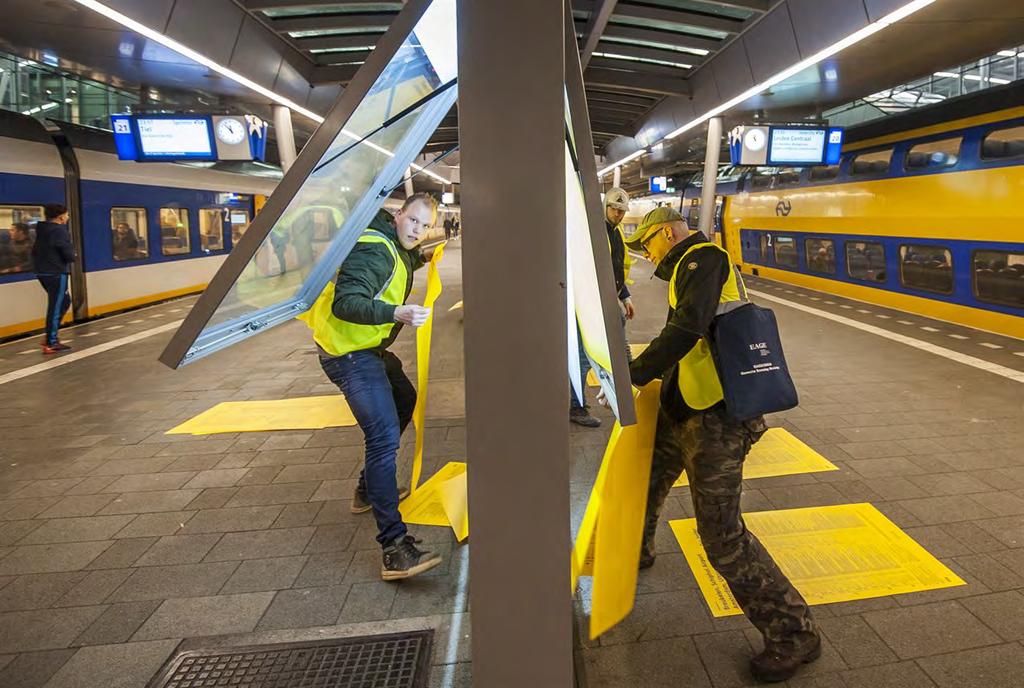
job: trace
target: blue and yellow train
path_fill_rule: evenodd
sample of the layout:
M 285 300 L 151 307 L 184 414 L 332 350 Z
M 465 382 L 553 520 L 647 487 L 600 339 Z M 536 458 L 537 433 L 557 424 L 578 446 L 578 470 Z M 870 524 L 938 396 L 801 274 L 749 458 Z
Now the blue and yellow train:
M 1024 102 L 1024 87 L 1013 85 L 974 94 L 849 129 L 840 164 L 828 167 L 726 170 L 719 185 L 716 219 L 725 247 L 745 273 L 1010 336 L 1024 337 L 1024 108 L 1013 104 Z M 685 189 L 682 210 L 692 221 L 699 213 L 699 186 Z

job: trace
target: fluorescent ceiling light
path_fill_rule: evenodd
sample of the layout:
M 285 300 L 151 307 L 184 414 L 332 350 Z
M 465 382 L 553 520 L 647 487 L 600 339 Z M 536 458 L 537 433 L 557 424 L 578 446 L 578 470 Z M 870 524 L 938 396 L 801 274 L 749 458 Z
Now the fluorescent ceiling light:
M 936 0 L 914 0 L 879 20 L 857 31 L 834 44 L 795 64 L 765 81 L 747 90 L 735 97 L 719 105 L 669 134 L 664 138 L 672 139 L 689 130 L 698 126 L 709 119 L 726 111 L 748 99 L 757 95 L 777 84 L 863 40 L 886 27 L 932 4 Z
M 274 102 L 285 106 L 319 124 L 325 119 L 290 99 L 266 88 L 237 72 L 184 45 L 168 36 L 142 24 L 96 0 L 73 0 L 79 4 L 96 12 L 224 76 L 260 94 Z M 395 155 L 390 151 L 369 141 L 363 141 L 364 144 L 390 157 Z M 451 182 L 414 164 L 411 166 L 444 183 Z M 342 128 L 342 134 L 355 141 L 359 141 L 361 137 Z
M 657 59 L 643 58 L 615 53 L 599 52 L 594 52 L 593 57 L 600 57 L 637 62 L 648 64 L 664 65 L 684 69 L 692 69 L 692 64 L 681 63 Z
M 601 177 L 618 167 L 639 157 L 645 154 L 648 151 L 645 149 L 641 149 L 625 157 L 603 169 L 598 172 L 598 176 Z
M 1013 50 L 1004 50 L 998 52 L 998 55 L 1004 57 L 1014 57 L 1018 54 Z
M 935 72 L 934 75 L 935 76 L 943 78 L 958 78 L 960 75 L 956 73 L 942 71 L 938 72 Z

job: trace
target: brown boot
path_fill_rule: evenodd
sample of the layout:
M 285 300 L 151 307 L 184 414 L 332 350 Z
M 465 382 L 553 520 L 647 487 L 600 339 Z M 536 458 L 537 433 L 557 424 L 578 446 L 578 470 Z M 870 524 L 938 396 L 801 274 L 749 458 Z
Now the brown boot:
M 818 637 L 810 648 L 797 654 L 781 654 L 774 650 L 766 649 L 751 659 L 750 663 L 752 674 L 757 681 L 768 683 L 782 682 L 791 678 L 803 664 L 808 664 L 818 659 L 821 654 L 821 641 Z

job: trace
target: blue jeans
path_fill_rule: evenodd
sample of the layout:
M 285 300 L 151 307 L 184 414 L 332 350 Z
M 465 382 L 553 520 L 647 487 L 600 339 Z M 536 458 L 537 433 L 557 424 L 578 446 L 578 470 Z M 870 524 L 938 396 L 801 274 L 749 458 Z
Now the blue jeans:
M 48 300 L 45 325 L 46 329 L 46 343 L 52 346 L 58 342 L 58 331 L 60 323 L 70 306 L 70 295 L 68 291 L 68 274 L 59 274 L 41 273 L 36 276 L 47 293 Z
M 365 453 L 364 468 L 360 475 L 358 488 L 368 499 L 378 526 L 377 542 L 384 548 L 393 541 L 406 535 L 407 530 L 398 508 L 399 496 L 396 473 L 396 461 L 402 433 L 411 420 L 417 392 L 402 370 L 402 363 L 391 351 L 361 350 L 335 358 L 322 359 L 321 364 L 329 379 L 337 385 L 345 397 L 365 437 Z
M 577 327 L 577 333 L 579 344 L 579 353 L 581 376 L 581 388 L 584 397 L 583 401 L 577 400 L 575 392 L 570 382 L 570 409 L 586 407 L 586 398 L 587 377 L 591 367 L 590 363 L 582 343 L 582 337 Z M 626 341 L 626 352 L 628 361 L 632 363 L 632 354 L 627 336 Z M 621 318 L 624 331 L 625 332 L 626 318 L 623 312 Z

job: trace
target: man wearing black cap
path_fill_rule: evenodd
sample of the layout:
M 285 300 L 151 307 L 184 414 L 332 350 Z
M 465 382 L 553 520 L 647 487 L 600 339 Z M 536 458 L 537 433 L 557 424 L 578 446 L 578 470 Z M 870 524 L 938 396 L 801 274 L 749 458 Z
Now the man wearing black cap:
M 754 535 L 746 530 L 740 511 L 743 461 L 750 448 L 767 429 L 763 417 L 737 423 L 725 413 L 722 390 L 706 336 L 716 315 L 726 312 L 745 300 L 738 271 L 733 269 L 728 253 L 698 232 L 691 232 L 679 212 L 662 206 L 648 213 L 626 244 L 658 266 L 654 275 L 669 282 L 669 316 L 664 330 L 630 366 L 631 382 L 642 387 L 658 377 L 662 379 L 660 408 L 656 432 L 640 566 L 644 569 L 655 564 L 654 537 L 661 507 L 683 470 L 687 472 L 700 538 L 711 565 L 725 579 L 742 610 L 764 636 L 764 651 L 751 659 L 751 669 L 757 680 L 771 682 L 788 680 L 804 664 L 819 658 L 822 645 L 807 604 Z

